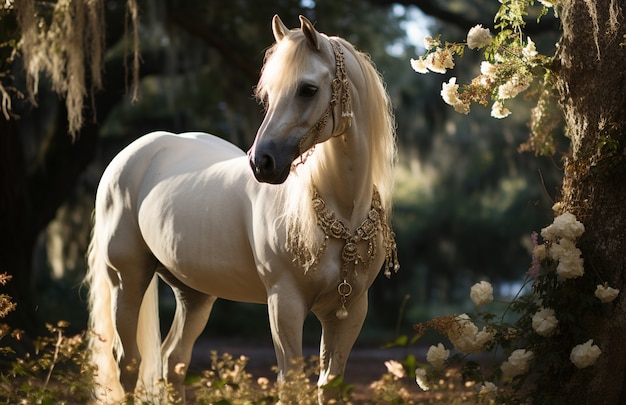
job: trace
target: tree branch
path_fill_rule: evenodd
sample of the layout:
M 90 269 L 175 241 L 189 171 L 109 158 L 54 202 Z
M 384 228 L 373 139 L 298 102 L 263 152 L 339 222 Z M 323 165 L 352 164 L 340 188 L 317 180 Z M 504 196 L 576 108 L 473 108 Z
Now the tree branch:
M 489 17 L 483 21 L 479 21 L 468 19 L 464 15 L 450 11 L 447 7 L 442 7 L 439 2 L 430 0 L 369 0 L 372 4 L 380 6 L 390 6 L 394 4 L 398 4 L 406 6 L 416 6 L 425 14 L 435 18 L 445 23 L 450 24 L 464 31 L 467 31 L 477 24 L 481 24 L 486 27 L 493 25 L 493 21 L 490 16 L 492 15 L 486 12 L 481 14 Z M 528 19 L 526 22 L 525 34 L 532 35 L 558 31 L 560 28 L 560 20 L 551 15 L 546 15 L 541 18 L 539 25 L 535 19 Z
M 217 33 L 209 29 L 207 25 L 190 13 L 182 10 L 174 5 L 173 2 L 169 2 L 167 16 L 168 20 L 194 36 L 200 38 L 213 48 L 232 66 L 240 70 L 255 83 L 258 78 L 258 70 L 254 67 L 254 63 L 244 58 L 238 53 L 234 51 L 236 48 L 221 36 Z

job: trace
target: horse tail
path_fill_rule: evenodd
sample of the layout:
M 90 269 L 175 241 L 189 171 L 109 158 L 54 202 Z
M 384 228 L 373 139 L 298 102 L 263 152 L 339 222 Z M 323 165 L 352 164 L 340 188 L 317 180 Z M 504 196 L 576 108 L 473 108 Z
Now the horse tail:
M 141 360 L 139 372 L 139 383 L 142 387 L 141 391 L 145 391 L 146 399 L 148 403 L 160 403 L 159 398 L 163 398 L 164 390 L 167 388 L 162 385 L 163 369 L 161 350 L 161 340 L 159 316 L 158 287 L 158 277 L 155 273 L 144 295 L 139 314 L 137 329 L 137 342 Z
M 107 264 L 99 239 L 99 230 L 98 225 L 94 220 L 91 240 L 88 249 L 88 268 L 84 282 L 88 286 L 89 330 L 88 338 L 89 358 L 90 363 L 94 369 L 94 393 L 99 403 L 112 403 L 121 402 L 124 398 L 124 392 L 119 380 L 119 369 L 115 355 L 119 358 L 122 354 L 121 344 L 115 328 L 116 290 L 109 273 L 111 270 Z

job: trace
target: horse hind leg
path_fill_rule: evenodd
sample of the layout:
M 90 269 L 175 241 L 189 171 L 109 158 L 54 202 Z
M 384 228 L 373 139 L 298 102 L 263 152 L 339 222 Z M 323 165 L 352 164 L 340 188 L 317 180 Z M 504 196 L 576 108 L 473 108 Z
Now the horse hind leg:
M 119 353 L 120 381 L 125 391 L 132 393 L 136 390 L 140 369 L 140 364 L 143 369 L 155 369 L 161 368 L 150 363 L 157 361 L 150 353 L 156 351 L 146 346 L 153 345 L 158 348 L 160 341 L 160 335 L 158 322 L 157 287 L 155 273 L 155 259 L 147 254 L 146 257 L 116 263 L 120 285 L 117 291 L 116 326 L 121 345 L 121 353 Z M 148 377 L 144 377 L 141 382 L 144 390 L 149 390 L 156 381 L 148 381 Z M 146 364 L 141 365 L 142 358 L 145 357 Z M 154 380 L 159 377 L 152 375 L 149 380 Z
M 204 329 L 209 318 L 216 297 L 204 294 L 185 285 L 179 281 L 167 271 L 158 272 L 162 277 L 172 288 L 176 301 L 176 309 L 169 332 L 163 343 L 161 350 L 161 355 L 163 359 L 163 373 L 167 381 L 173 388 L 179 400 L 185 401 L 184 380 L 192 356 L 192 352 L 195 342 Z

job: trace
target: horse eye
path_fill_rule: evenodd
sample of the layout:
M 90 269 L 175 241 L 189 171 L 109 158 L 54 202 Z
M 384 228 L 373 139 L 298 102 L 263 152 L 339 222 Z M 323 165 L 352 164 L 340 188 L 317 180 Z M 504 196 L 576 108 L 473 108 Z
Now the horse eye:
M 305 84 L 300 87 L 299 92 L 299 96 L 308 98 L 314 96 L 316 93 L 318 89 L 315 85 Z

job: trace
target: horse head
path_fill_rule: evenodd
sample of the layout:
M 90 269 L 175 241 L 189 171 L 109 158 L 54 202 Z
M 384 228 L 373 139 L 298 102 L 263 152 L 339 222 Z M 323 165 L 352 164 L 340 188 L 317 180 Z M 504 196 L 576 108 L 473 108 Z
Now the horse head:
M 351 121 L 349 85 L 343 64 L 343 52 L 338 42 L 317 31 L 309 20 L 300 15 L 301 28 L 289 30 L 276 14 L 273 19 L 272 28 L 276 43 L 267 51 L 265 63 L 256 91 L 257 97 L 265 106 L 266 114 L 248 154 L 250 165 L 258 181 L 274 184 L 281 184 L 288 178 L 294 161 L 318 143 L 328 140 L 331 136 L 342 134 Z M 326 125 L 330 120 L 332 125 Z

